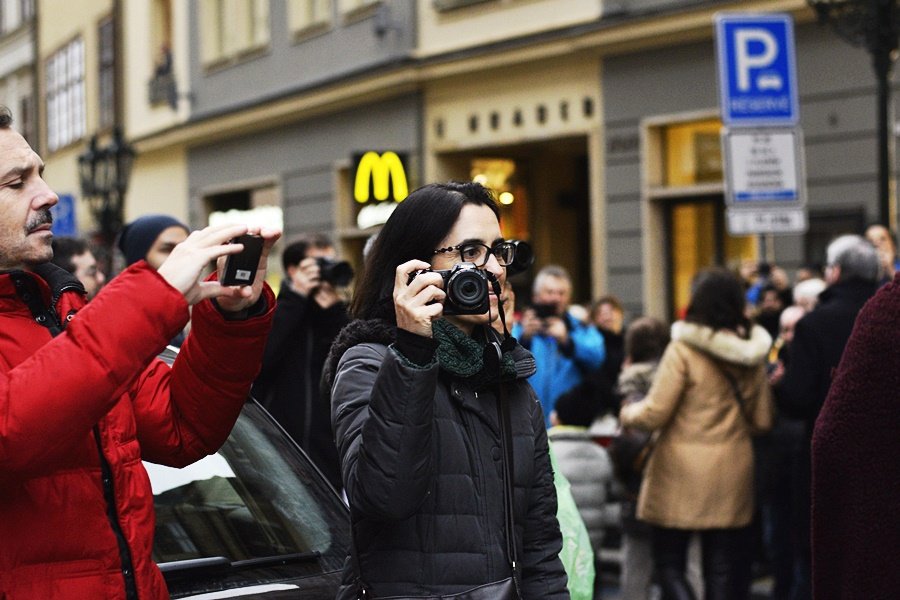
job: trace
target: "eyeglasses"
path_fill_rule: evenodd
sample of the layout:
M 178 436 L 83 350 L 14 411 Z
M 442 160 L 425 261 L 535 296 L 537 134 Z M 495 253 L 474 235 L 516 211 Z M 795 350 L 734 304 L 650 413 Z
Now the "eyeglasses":
M 442 248 L 432 251 L 436 254 L 458 251 L 462 262 L 474 263 L 477 267 L 481 267 L 485 266 L 491 255 L 495 256 L 500 266 L 506 267 L 512 264 L 515 258 L 516 245 L 510 241 L 499 241 L 490 246 L 485 244 L 474 242 L 469 242 L 450 247 Z

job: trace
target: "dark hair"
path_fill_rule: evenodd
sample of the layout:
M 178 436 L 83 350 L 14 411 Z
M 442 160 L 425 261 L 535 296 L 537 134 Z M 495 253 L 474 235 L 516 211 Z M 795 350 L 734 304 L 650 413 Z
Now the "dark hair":
M 750 322 L 745 315 L 745 295 L 743 286 L 737 277 L 725 269 L 715 268 L 702 271 L 696 275 L 692 283 L 692 295 L 686 314 L 685 321 L 707 326 L 715 329 L 749 329 Z
M 312 248 L 324 249 L 333 247 L 333 242 L 327 235 L 320 233 L 314 233 L 310 234 L 304 234 L 286 246 L 282 254 L 282 266 L 286 275 L 289 267 L 298 265 L 303 260 L 307 257 L 307 252 Z
M 641 317 L 632 322 L 626 330 L 624 338 L 624 348 L 626 356 L 634 363 L 648 362 L 659 360 L 670 340 L 669 330 L 665 323 L 653 317 Z
M 6 129 L 10 128 L 13 121 L 12 113 L 6 106 L 0 105 L 0 129 Z
M 72 257 L 83 255 L 90 249 L 88 243 L 83 238 L 69 237 L 53 237 L 51 244 L 52 244 L 53 256 L 51 262 L 73 274 L 75 270 L 75 266 L 72 261 Z
M 429 262 L 435 250 L 455 224 L 464 205 L 471 204 L 489 207 L 499 219 L 499 209 L 491 191 L 476 182 L 449 182 L 444 184 L 428 184 L 414 191 L 398 205 L 378 235 L 365 262 L 363 275 L 356 287 L 356 292 L 351 302 L 350 311 L 354 317 L 363 319 L 384 318 L 391 322 L 396 322 L 392 300 L 396 266 L 413 259 Z
M 593 396 L 590 394 L 566 393 L 559 397 L 556 402 L 553 409 L 556 413 L 557 418 L 560 424 L 584 427 L 589 427 L 597 415 L 599 409 L 592 401 Z

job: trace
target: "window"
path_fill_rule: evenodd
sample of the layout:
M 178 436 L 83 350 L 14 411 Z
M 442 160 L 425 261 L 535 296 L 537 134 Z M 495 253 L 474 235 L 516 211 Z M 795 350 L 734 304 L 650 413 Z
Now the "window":
M 339 0 L 340 9 L 342 13 L 349 13 L 378 3 L 381 0 Z
M 115 86 L 115 35 L 113 18 L 109 17 L 101 22 L 98 29 L 99 49 L 99 128 L 107 128 L 112 127 L 115 121 L 116 109 Z
M 289 23 L 292 31 L 300 31 L 329 23 L 332 17 L 333 5 L 332 0 L 290 0 L 289 9 Z
M 433 0 L 433 5 L 437 11 L 445 11 L 481 3 L 489 1 L 487 0 Z
M 34 0 L 20 0 L 20 4 L 21 18 L 22 21 L 29 21 L 33 19 L 35 15 Z
M 32 147 L 37 147 L 37 140 L 35 139 L 35 127 L 34 100 L 32 96 L 25 96 L 20 99 L 19 115 L 16 120 L 19 126 L 19 130 L 21 134 Z
M 269 8 L 269 0 L 204 0 L 201 6 L 202 40 L 203 59 L 206 64 L 233 60 L 250 51 L 265 47 L 270 42 Z
M 84 49 L 83 40 L 79 37 L 50 56 L 45 66 L 47 95 L 46 100 L 48 149 L 53 151 L 80 139 L 85 133 Z

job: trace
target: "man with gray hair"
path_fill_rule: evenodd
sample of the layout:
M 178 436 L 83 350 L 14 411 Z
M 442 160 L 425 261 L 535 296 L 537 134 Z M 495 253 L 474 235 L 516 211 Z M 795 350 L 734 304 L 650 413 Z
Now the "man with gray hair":
M 806 421 L 806 441 L 801 459 L 798 487 L 798 522 L 803 529 L 799 543 L 798 565 L 802 579 L 796 583 L 801 593 L 792 597 L 809 597 L 810 554 L 809 525 L 810 482 L 810 441 L 815 422 L 830 387 L 833 373 L 837 367 L 854 325 L 857 314 L 879 287 L 880 267 L 878 252 L 866 239 L 856 235 L 843 235 L 832 241 L 827 248 L 825 276 L 827 287 L 819 296 L 819 301 L 813 310 L 797 322 L 789 351 L 787 367 L 783 379 L 773 389 L 778 407 L 784 415 Z
M 562 266 L 549 265 L 542 268 L 536 276 L 533 285 L 533 304 L 522 311 L 522 318 L 513 328 L 512 335 L 534 355 L 538 371 L 528 379 L 542 404 L 546 426 L 550 426 L 549 418 L 557 399 L 584 381 L 585 375 L 599 370 L 606 356 L 603 338 L 597 329 L 578 320 L 569 312 L 572 287 L 570 276 Z

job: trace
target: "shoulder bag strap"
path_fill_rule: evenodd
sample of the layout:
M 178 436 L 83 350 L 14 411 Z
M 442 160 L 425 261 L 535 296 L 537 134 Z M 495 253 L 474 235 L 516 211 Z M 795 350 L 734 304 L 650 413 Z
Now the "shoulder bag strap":
M 498 417 L 501 435 L 502 461 L 502 473 L 504 485 L 504 502 L 507 554 L 512 571 L 512 575 L 518 597 L 522 597 L 518 568 L 517 547 L 515 540 L 514 499 L 513 489 L 514 459 L 509 404 L 506 395 L 506 387 L 499 378 L 502 361 L 502 351 L 499 342 L 493 341 L 488 345 L 495 350 L 493 354 L 486 347 L 485 358 L 490 354 L 496 356 L 498 372 L 497 399 Z
M 722 373 L 728 381 L 738 405 L 739 411 L 749 426 L 752 425 L 746 411 L 746 404 L 743 396 L 741 393 L 737 379 L 734 375 L 721 365 L 717 365 Z

